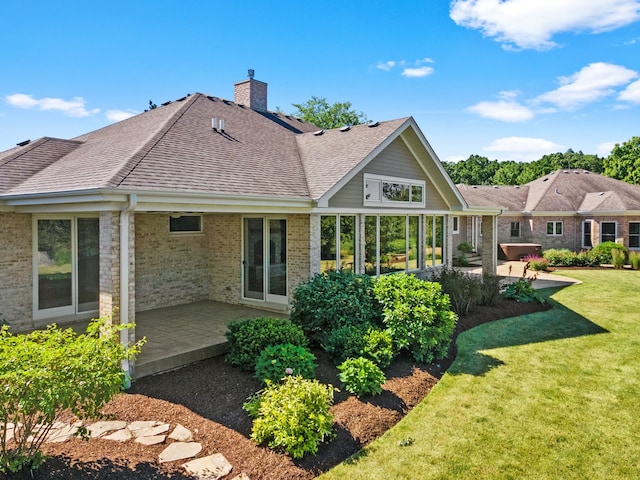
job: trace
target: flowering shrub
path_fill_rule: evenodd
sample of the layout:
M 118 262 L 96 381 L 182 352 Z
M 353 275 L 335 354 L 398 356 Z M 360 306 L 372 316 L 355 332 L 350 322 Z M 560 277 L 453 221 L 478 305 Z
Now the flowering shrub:
M 267 347 L 261 352 L 256 364 L 255 371 L 255 376 L 262 381 L 278 382 L 284 379 L 288 375 L 298 375 L 304 378 L 314 378 L 316 366 L 315 363 L 316 358 L 307 348 L 290 344 L 281 344 Z
M 548 270 L 549 265 L 549 261 L 542 257 L 530 255 L 530 256 L 525 257 L 525 261 L 528 265 L 528 269 L 535 271 L 544 271 Z
M 339 374 L 339 379 L 346 391 L 359 397 L 365 395 L 373 395 L 380 394 L 382 390 L 381 386 L 386 380 L 385 376 L 381 369 L 372 361 L 362 357 L 350 358 L 346 360 L 338 366 Z
M 267 387 L 244 404 L 243 408 L 254 418 L 251 438 L 259 444 L 266 444 L 272 449 L 285 451 L 294 458 L 301 458 L 307 453 L 317 454 L 319 443 L 334 436 L 332 430 L 333 418 L 329 411 L 333 401 L 334 388 L 330 385 L 324 385 L 316 380 L 310 380 L 297 376 L 289 376 L 280 384 L 268 382 Z

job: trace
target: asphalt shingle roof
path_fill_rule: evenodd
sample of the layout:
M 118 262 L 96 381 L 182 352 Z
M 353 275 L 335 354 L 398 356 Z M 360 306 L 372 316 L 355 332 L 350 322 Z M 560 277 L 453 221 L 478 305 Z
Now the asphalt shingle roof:
M 317 199 L 357 166 L 390 135 L 404 124 L 407 118 L 382 123 L 375 127 L 364 125 L 350 127 L 349 131 L 331 130 L 317 136 L 318 127 L 286 115 L 269 112 L 257 112 L 234 102 L 198 93 L 67 141 L 45 138 L 0 154 L 0 195 L 18 195 L 105 189 L 122 189 L 128 191 L 157 191 L 304 198 Z M 212 129 L 212 118 L 224 121 L 224 132 Z
M 634 210 L 640 210 L 640 186 L 631 184 L 583 170 L 558 170 L 519 187 L 507 186 L 476 186 L 458 185 L 459 190 L 470 206 L 497 206 L 511 212 L 604 212 Z

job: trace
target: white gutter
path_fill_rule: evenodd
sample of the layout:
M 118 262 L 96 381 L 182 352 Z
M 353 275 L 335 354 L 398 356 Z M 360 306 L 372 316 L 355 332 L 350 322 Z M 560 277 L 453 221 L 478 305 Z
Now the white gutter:
M 120 323 L 129 323 L 129 238 L 130 216 L 131 212 L 134 211 L 137 203 L 137 198 L 136 194 L 130 194 L 128 204 L 125 208 L 120 211 Z M 121 362 L 121 367 L 125 374 L 125 388 L 130 387 L 130 366 L 128 360 L 124 359 Z M 124 329 L 120 331 L 120 342 L 123 346 L 127 347 L 129 343 L 129 329 Z

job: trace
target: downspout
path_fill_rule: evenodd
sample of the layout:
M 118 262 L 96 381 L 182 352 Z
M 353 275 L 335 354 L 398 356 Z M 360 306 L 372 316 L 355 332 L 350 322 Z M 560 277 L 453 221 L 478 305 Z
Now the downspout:
M 129 237 L 130 215 L 135 209 L 137 202 L 137 198 L 136 194 L 130 194 L 128 203 L 126 207 L 120 211 L 120 324 L 129 323 Z M 126 358 L 121 361 L 121 367 L 125 374 L 125 388 L 130 388 L 131 372 L 129 362 Z M 120 344 L 127 347 L 129 343 L 129 329 L 124 329 L 120 331 Z

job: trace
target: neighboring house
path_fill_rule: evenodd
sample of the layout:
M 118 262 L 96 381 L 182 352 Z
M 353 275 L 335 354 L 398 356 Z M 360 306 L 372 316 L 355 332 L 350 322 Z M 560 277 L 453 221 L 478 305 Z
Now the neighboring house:
M 530 248 L 539 245 L 542 250 L 553 248 L 565 248 L 575 251 L 588 249 L 601 242 L 614 241 L 632 249 L 640 250 L 640 187 L 584 170 L 558 170 L 521 186 L 479 186 L 457 185 L 466 202 L 472 207 L 498 206 L 502 211 L 498 218 L 498 243 L 504 247 L 499 250 L 505 257 L 505 251 L 510 249 L 517 257 L 522 249 L 512 244 L 530 244 Z M 461 241 L 474 242 L 477 230 L 473 227 L 474 217 L 462 218 L 458 232 L 453 237 L 454 247 Z M 524 252 L 535 251 L 525 246 Z
M 0 153 L 0 311 L 16 332 L 52 322 L 86 318 L 115 311 L 115 321 L 135 319 L 135 312 L 205 300 L 212 300 L 286 311 L 295 287 L 314 273 L 331 268 L 346 269 L 377 275 L 392 271 L 420 272 L 451 260 L 451 214 L 466 211 L 466 205 L 412 117 L 323 131 L 294 117 L 267 111 L 267 84 L 250 78 L 235 84 L 235 102 L 197 93 L 71 140 L 42 138 Z M 491 221 L 496 209 L 484 208 L 475 210 Z

